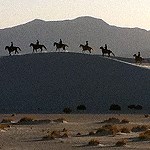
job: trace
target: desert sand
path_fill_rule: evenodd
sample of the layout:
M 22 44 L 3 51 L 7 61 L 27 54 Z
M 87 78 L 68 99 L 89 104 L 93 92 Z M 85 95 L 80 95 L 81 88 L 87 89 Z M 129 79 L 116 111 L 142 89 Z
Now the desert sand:
M 149 116 L 129 114 L 97 114 L 13 114 L 15 115 L 9 114 L 1 114 L 0 116 L 1 125 L 8 124 L 10 125 L 10 128 L 1 128 L 0 133 L 0 149 L 5 150 L 82 150 L 105 149 L 103 150 L 112 149 L 150 149 L 150 140 L 146 139 L 139 139 L 139 134 L 145 131 L 134 132 L 130 130 L 134 127 L 143 125 L 149 127 L 149 120 L 150 120 Z M 96 134 L 97 130 L 103 126 L 108 124 L 115 126 L 119 129 L 125 127 L 129 129 L 130 133 L 122 133 L 119 131 L 113 134 Z M 129 121 L 128 123 L 112 122 L 106 122 L 110 118 L 116 118 L 121 121 L 121 120 L 125 119 Z M 116 146 L 116 143 L 121 140 L 125 140 L 125 145 L 121 146 Z M 99 142 L 99 143 L 95 145 L 89 144 L 90 140 L 95 140 Z M 20 119 L 25 117 L 31 119 L 31 121 L 25 121 L 19 122 Z M 52 139 L 52 133 L 56 132 Z M 7 121 L 9 122 L 5 123 L 1 123 Z

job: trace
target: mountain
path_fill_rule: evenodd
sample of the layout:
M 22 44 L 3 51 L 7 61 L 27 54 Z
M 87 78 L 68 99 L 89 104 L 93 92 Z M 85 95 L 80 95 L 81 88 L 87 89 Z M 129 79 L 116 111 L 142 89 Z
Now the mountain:
M 0 58 L 0 106 L 0 113 L 62 113 L 64 108 L 69 107 L 76 113 L 76 107 L 79 105 L 85 105 L 87 109 L 85 113 L 108 113 L 110 105 L 114 103 L 120 105 L 122 109 L 121 113 L 132 113 L 126 106 L 133 104 L 143 106 L 143 110 L 135 112 L 145 113 L 149 113 L 150 107 L 149 103 L 150 93 L 150 70 L 132 65 L 116 59 L 106 58 L 99 55 L 90 55 L 78 53 L 61 53 L 51 52 L 47 53 L 30 54 L 15 56 L 5 56 Z
M 63 42 L 69 45 L 68 52 L 81 52 L 81 49 L 79 47 L 80 43 L 85 44 L 85 41 L 89 40 L 89 45 L 94 48 L 94 54 L 101 54 L 99 47 L 104 45 L 105 43 L 108 44 L 108 48 L 112 50 L 117 56 L 124 57 L 132 57 L 134 53 L 140 52 L 143 57 L 150 57 L 150 32 L 142 29 L 136 28 L 122 28 L 110 25 L 100 19 L 89 17 L 80 17 L 72 20 L 56 21 L 45 21 L 37 19 L 34 20 L 25 24 L 10 28 L 2 29 L 0 31 L 0 46 L 1 44 L 0 54 L 1 56 L 8 55 L 7 51 L 4 50 L 5 46 L 10 44 L 11 41 L 13 41 L 15 46 L 19 46 L 22 50 L 22 54 L 32 53 L 32 49 L 28 46 L 31 42 L 35 43 L 37 39 L 43 44 L 47 47 L 49 52 L 55 51 L 55 46 L 54 48 L 53 44 L 56 40 L 58 42 L 60 38 L 64 41 Z

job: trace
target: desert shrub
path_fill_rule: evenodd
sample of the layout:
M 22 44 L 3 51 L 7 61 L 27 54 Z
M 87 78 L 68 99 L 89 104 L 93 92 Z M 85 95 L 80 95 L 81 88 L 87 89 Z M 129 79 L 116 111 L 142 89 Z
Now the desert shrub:
M 67 122 L 65 118 L 59 118 L 55 120 L 52 121 L 59 123 L 62 123 Z
M 10 128 L 10 125 L 8 124 L 0 124 L 0 129 L 3 130 L 7 128 Z
M 11 118 L 5 118 L 0 122 L 3 123 L 12 123 L 10 122 L 14 120 Z
M 90 134 L 88 135 L 94 135 L 96 134 L 92 131 L 88 133 Z
M 47 135 L 42 138 L 44 140 L 54 140 L 55 138 L 54 137 L 50 135 Z
M 34 121 L 34 118 L 30 117 L 24 117 L 20 119 L 19 122 L 20 123 L 25 122 L 29 122 Z
M 63 112 L 67 114 L 69 114 L 73 111 L 68 107 L 67 107 L 63 109 Z
M 84 110 L 82 111 L 86 110 L 86 106 L 84 105 L 79 105 L 78 107 L 77 105 L 77 110 Z
M 114 110 L 118 111 L 122 109 L 121 108 L 118 104 L 112 104 L 109 109 L 110 110 Z
M 129 105 L 128 107 L 129 109 L 142 110 L 144 108 L 140 105 Z
M 127 144 L 127 141 L 123 139 L 119 141 L 114 145 L 119 147 L 122 146 L 123 146 Z
M 96 131 L 96 134 L 103 136 L 110 135 L 117 135 L 115 134 L 119 132 L 118 128 L 114 125 L 106 125 L 104 126 L 103 126 Z
M 61 136 L 61 132 L 56 130 L 52 131 L 50 135 L 52 136 L 50 137 L 56 138 L 60 138 Z
M 128 128 L 124 127 L 120 129 L 120 132 L 123 133 L 130 133 L 130 130 Z
M 148 128 L 148 126 L 144 125 L 139 126 L 141 125 L 139 125 L 137 126 L 132 128 L 131 131 L 134 132 L 139 132 L 146 131 Z
M 103 123 L 120 123 L 120 120 L 117 118 L 111 117 L 113 118 L 109 118 L 109 119 L 103 121 Z
M 148 130 L 144 132 L 139 134 L 139 139 L 144 140 L 150 140 L 150 130 Z
M 81 136 L 81 133 L 78 133 L 75 135 L 80 136 Z
M 147 118 L 150 116 L 147 114 L 145 114 L 144 117 Z
M 130 121 L 128 119 L 124 119 L 119 123 L 126 124 L 124 123 L 129 123 Z
M 68 138 L 70 136 L 66 133 L 65 133 L 60 137 L 63 138 Z
M 99 140 L 93 139 L 89 141 L 88 145 L 92 146 L 96 146 L 100 144 L 100 142 L 98 141 Z

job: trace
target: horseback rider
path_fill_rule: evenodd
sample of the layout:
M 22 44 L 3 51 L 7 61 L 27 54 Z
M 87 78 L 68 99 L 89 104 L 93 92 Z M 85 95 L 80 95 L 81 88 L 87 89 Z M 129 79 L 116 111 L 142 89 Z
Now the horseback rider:
M 39 45 L 39 41 L 37 39 L 36 45 Z
M 60 38 L 59 44 L 62 45 L 62 40 Z
M 87 40 L 85 46 L 88 46 L 88 42 Z
M 13 47 L 13 42 L 11 42 L 11 46 L 9 47 Z
M 107 45 L 106 43 L 104 49 L 107 50 Z
M 138 58 L 140 58 L 140 52 L 138 52 Z

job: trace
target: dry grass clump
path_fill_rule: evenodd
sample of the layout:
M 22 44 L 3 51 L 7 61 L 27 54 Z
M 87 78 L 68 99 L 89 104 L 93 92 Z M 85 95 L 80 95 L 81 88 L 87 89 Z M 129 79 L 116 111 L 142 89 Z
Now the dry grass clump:
M 62 123 L 67 122 L 65 118 L 59 118 L 55 120 L 52 121 L 59 123 Z
M 14 120 L 11 118 L 5 118 L 0 122 L 3 123 L 12 123 L 10 122 Z
M 8 124 L 0 124 L 0 130 L 3 130 L 7 128 L 10 128 L 10 125 Z
M 123 133 L 130 133 L 130 129 L 126 127 L 124 127 L 120 129 L 120 132 Z
M 96 131 L 96 134 L 103 136 L 108 135 L 117 135 L 115 134 L 119 132 L 119 131 L 117 127 L 118 126 L 112 125 L 106 125 L 104 126 L 103 126 Z
M 120 147 L 126 145 L 127 143 L 127 141 L 123 139 L 119 141 L 114 145 Z
M 127 119 L 124 119 L 119 123 L 124 124 L 131 122 Z
M 49 134 L 43 137 L 43 140 L 52 140 L 58 138 L 68 138 L 69 137 L 68 133 L 63 133 L 60 131 L 55 130 L 53 131 Z
M 26 122 L 30 122 L 35 121 L 35 119 L 31 117 L 24 117 L 20 119 L 18 123 Z
M 132 128 L 131 131 L 134 132 L 140 132 L 148 130 L 149 127 L 146 125 L 139 125 L 137 126 Z
M 139 139 L 144 140 L 150 140 L 150 130 L 148 130 L 144 132 L 139 134 Z
M 105 120 L 101 123 L 107 123 L 118 124 L 122 123 L 121 124 L 129 123 L 129 120 L 127 119 L 120 120 L 120 119 L 113 117 L 111 118 L 110 118 L 106 120 Z
M 117 118 L 114 117 L 110 118 L 106 120 L 103 121 L 103 123 L 120 123 L 120 120 Z
M 100 144 L 100 142 L 99 141 L 95 139 L 91 139 L 88 144 L 88 145 L 92 146 L 96 146 Z
M 89 133 L 90 137 L 91 136 L 96 134 L 92 131 L 90 132 Z
M 147 118 L 150 116 L 147 114 L 145 114 L 144 117 Z

